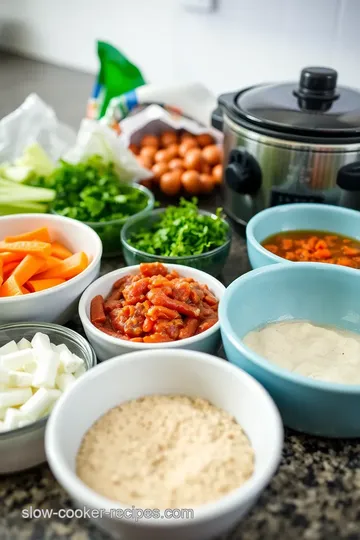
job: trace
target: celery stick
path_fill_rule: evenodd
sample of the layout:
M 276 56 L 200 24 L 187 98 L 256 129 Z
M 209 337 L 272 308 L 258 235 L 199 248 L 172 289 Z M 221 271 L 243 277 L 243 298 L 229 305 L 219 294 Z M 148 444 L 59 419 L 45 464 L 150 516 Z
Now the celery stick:
M 0 179 L 0 203 L 10 203 L 22 201 L 37 202 L 49 202 L 55 199 L 55 191 L 50 189 L 27 186 L 1 178 Z
M 4 204 L 0 201 L 0 215 L 6 215 L 22 213 L 46 213 L 47 209 L 47 204 L 37 203 L 24 201 L 20 201 L 12 204 Z
M 23 183 L 27 181 L 31 177 L 33 173 L 32 169 L 30 167 L 22 166 L 11 166 L 2 169 L 2 173 L 5 178 L 12 181 L 19 183 Z
M 33 191 L 35 192 L 11 191 L 0 187 L 0 203 L 17 203 L 22 201 L 33 202 L 50 202 L 54 199 L 54 195 L 51 189 L 50 193 L 40 192 Z M 35 189 L 41 189 L 40 187 Z
M 47 176 L 51 174 L 55 168 L 53 163 L 42 147 L 37 143 L 31 145 L 26 148 L 23 154 L 20 158 L 16 160 L 15 165 L 18 166 L 23 166 L 27 167 L 36 174 L 41 175 Z

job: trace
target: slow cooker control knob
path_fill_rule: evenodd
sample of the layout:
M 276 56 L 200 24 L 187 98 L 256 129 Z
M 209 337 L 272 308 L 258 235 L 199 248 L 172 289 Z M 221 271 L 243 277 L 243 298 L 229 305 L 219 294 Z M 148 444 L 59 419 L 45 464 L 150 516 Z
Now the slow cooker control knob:
M 262 180 L 261 170 L 256 160 L 245 150 L 235 149 L 231 151 L 228 164 L 225 170 L 225 183 L 235 192 L 243 195 L 256 193 L 261 186 Z

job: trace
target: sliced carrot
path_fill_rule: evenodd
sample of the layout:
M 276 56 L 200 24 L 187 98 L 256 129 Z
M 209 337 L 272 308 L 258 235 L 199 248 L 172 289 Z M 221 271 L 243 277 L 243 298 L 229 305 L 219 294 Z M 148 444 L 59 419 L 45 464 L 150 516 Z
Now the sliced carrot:
M 73 255 L 62 261 L 56 266 L 42 273 L 38 274 L 37 279 L 49 279 L 54 278 L 69 279 L 74 277 L 83 271 L 88 265 L 88 259 L 87 255 L 83 252 L 78 252 Z
M 336 264 L 345 266 L 352 267 L 353 265 L 353 264 L 352 260 L 346 257 L 339 257 L 336 262 Z
M 30 291 L 26 288 L 24 286 L 20 287 L 20 288 L 23 294 L 30 294 Z
M 317 259 L 318 260 L 326 260 L 331 258 L 331 253 L 329 249 L 325 248 L 319 248 L 312 254 L 313 258 Z
M 20 296 L 24 294 L 23 293 L 19 285 L 14 277 L 15 276 L 10 276 L 0 288 L 0 297 Z
M 359 249 L 348 247 L 350 246 L 344 245 L 346 246 L 343 246 L 342 250 L 345 256 L 350 257 L 354 257 L 358 255 L 359 255 Z
M 38 241 L 47 243 L 51 243 L 50 235 L 47 227 L 43 227 L 32 231 L 14 236 L 5 237 L 5 242 L 31 241 Z
M 34 276 L 35 273 L 42 267 L 44 263 L 43 259 L 36 257 L 32 255 L 26 255 L 26 257 L 21 261 L 13 272 L 12 276 L 15 278 L 19 286 L 23 285 Z
M 40 273 L 44 272 L 55 266 L 56 266 L 62 261 L 58 259 L 58 258 L 50 256 L 44 260 L 43 258 L 42 260 L 43 264 L 42 265 L 38 271 L 33 275 L 35 276 Z
M 14 252 L 19 253 L 30 254 L 36 256 L 45 258 L 51 255 L 51 244 L 43 242 L 33 241 L 6 242 L 2 241 L 1 240 L 0 245 L 0 252 Z
M 6 265 L 3 266 L 3 280 L 5 281 L 12 273 L 14 269 L 18 266 L 19 262 L 17 261 L 6 264 Z
M 55 241 L 56 242 L 52 242 L 51 247 L 51 255 L 58 258 L 62 260 L 69 258 L 73 253 L 66 248 L 65 246 L 60 243 Z
M 54 287 L 63 283 L 65 283 L 65 279 L 56 278 L 52 278 L 52 279 L 31 280 L 26 283 L 26 285 L 31 292 L 36 292 L 48 289 Z
M 21 253 L 17 253 L 5 252 L 4 253 L 0 253 L 0 258 L 3 262 L 5 264 L 15 261 L 19 261 L 23 259 L 25 255 L 26 254 Z
M 3 262 L 0 258 L 0 286 L 2 285 L 3 281 Z

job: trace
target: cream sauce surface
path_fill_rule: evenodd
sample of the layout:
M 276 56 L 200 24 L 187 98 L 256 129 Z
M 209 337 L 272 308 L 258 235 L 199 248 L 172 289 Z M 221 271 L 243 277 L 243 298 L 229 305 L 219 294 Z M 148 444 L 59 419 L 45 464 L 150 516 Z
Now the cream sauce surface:
M 283 321 L 270 324 L 248 333 L 243 339 L 245 345 L 270 362 L 288 370 L 310 378 L 336 383 L 349 384 L 349 385 L 360 384 L 360 334 L 338 328 L 321 326 L 305 321 Z

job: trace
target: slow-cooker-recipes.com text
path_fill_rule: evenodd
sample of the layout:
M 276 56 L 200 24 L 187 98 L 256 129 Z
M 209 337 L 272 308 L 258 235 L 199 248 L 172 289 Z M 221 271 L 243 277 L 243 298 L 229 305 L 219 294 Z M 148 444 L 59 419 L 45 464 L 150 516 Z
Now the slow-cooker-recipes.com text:
M 81 519 L 85 518 L 92 519 L 99 519 L 106 517 L 121 519 L 126 519 L 138 521 L 144 519 L 148 520 L 153 519 L 172 519 L 177 520 L 194 518 L 194 510 L 190 508 L 169 508 L 162 510 L 156 508 L 150 509 L 137 508 L 133 506 L 130 508 L 120 509 L 94 509 L 85 507 L 76 509 L 66 508 L 58 510 L 34 508 L 32 506 L 22 510 L 22 518 L 27 519 L 50 519 L 56 517 L 63 519 L 69 519 L 76 518 Z

